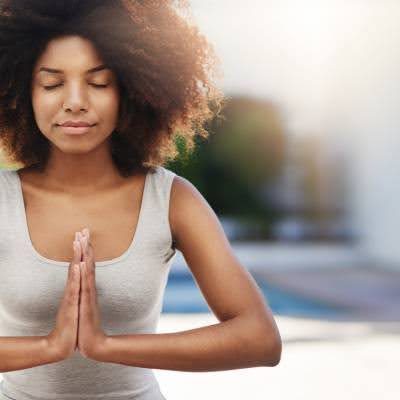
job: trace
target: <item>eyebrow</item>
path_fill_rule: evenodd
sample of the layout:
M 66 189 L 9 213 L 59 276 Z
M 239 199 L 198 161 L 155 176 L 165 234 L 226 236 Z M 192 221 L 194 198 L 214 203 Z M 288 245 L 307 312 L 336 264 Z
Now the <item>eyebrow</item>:
M 38 72 L 38 73 L 43 71 L 45 72 L 61 74 L 63 73 L 63 71 L 58 69 L 51 68 L 45 67 L 41 67 Z M 86 71 L 86 73 L 93 73 L 102 70 L 106 69 L 110 69 L 109 67 L 103 64 L 99 65 Z

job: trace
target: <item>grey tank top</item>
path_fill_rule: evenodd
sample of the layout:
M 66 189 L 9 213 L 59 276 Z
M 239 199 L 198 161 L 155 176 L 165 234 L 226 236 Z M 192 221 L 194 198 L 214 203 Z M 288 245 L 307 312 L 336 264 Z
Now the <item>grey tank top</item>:
M 103 330 L 108 335 L 155 333 L 162 308 L 164 292 L 170 268 L 176 251 L 173 245 L 168 217 L 170 190 L 175 173 L 161 166 L 157 166 L 154 171 L 149 171 L 146 176 L 137 228 L 129 248 L 120 256 L 114 259 L 96 262 L 96 286 Z M 54 328 L 56 315 L 66 284 L 69 263 L 45 258 L 35 250 L 30 239 L 19 175 L 13 170 L 0 170 L 0 336 L 45 336 Z M 120 400 L 165 400 L 152 369 L 142 368 L 111 363 L 103 363 L 84 358 L 77 350 L 71 357 L 60 362 L 42 365 L 26 369 L 3 373 L 2 389 L 4 397 L 19 400 L 42 400 L 46 399 L 69 400 L 95 399 Z

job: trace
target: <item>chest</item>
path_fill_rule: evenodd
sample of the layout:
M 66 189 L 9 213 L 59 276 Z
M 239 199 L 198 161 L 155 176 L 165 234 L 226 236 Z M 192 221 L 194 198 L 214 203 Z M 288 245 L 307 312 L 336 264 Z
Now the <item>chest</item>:
M 30 190 L 24 191 L 24 203 L 26 220 L 30 238 L 33 246 L 39 254 L 52 260 L 71 262 L 73 255 L 72 243 L 76 233 L 85 227 L 89 228 L 91 236 L 91 242 L 94 249 L 95 261 L 109 260 L 120 256 L 126 251 L 131 243 L 136 232 L 140 211 L 143 189 L 143 184 L 135 184 L 125 188 L 112 191 L 83 199 L 64 195 L 52 196 L 36 193 Z

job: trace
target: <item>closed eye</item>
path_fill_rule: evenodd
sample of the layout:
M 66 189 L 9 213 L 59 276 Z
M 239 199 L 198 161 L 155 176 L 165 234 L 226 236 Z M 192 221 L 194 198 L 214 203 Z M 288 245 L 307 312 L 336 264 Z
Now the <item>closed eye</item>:
M 58 86 L 62 86 L 62 84 L 56 84 L 58 85 L 44 86 L 42 87 L 46 90 L 52 90 L 58 87 Z M 89 84 L 97 88 L 104 88 L 108 86 L 107 84 L 102 84 L 104 85 L 98 84 Z
M 58 84 L 58 85 L 47 86 L 43 86 L 44 89 L 47 90 L 51 90 L 61 85 L 62 84 Z
M 104 88 L 108 86 L 107 84 L 90 84 L 93 86 L 99 88 Z

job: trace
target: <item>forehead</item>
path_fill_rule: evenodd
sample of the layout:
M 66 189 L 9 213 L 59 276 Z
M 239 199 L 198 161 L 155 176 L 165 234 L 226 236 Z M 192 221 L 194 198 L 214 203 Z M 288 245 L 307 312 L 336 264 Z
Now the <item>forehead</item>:
M 50 73 L 50 71 L 39 72 L 42 67 L 46 67 L 55 70 L 62 71 L 62 73 L 85 73 L 90 72 L 89 70 L 100 65 L 104 65 L 103 61 L 94 45 L 89 40 L 76 36 L 66 36 L 50 40 L 46 47 L 39 57 L 35 65 L 33 73 L 38 75 L 38 73 L 45 74 Z M 92 73 L 99 70 L 106 71 L 110 69 L 107 69 L 102 68 L 92 71 Z

